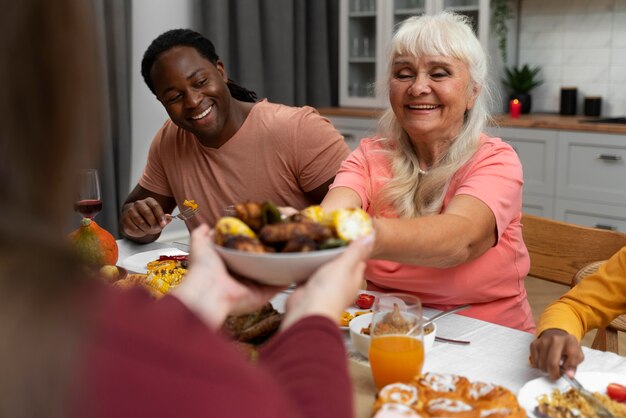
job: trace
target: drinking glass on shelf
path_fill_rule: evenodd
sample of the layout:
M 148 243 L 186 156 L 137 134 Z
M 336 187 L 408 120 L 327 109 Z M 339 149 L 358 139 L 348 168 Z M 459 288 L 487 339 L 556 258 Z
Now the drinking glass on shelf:
M 102 210 L 102 205 L 99 182 L 98 173 L 96 169 L 85 169 L 79 171 L 79 181 L 80 183 L 78 197 L 74 204 L 74 210 L 80 214 L 84 218 L 92 219 Z
M 363 40 L 363 56 L 368 57 L 369 57 L 373 54 L 371 54 L 370 45 L 370 40 L 368 37 L 364 37 Z
M 376 385 L 379 389 L 390 383 L 402 382 L 407 383 L 421 373 L 424 360 L 423 329 L 422 308 L 420 299 L 412 295 L 404 295 L 413 302 L 409 304 L 395 301 L 401 299 L 397 296 L 384 296 L 379 299 L 374 308 L 374 314 L 371 322 L 369 359 L 373 377 Z
M 355 36 L 352 40 L 352 44 L 351 57 L 355 58 L 360 57 L 361 52 L 360 49 L 360 38 Z

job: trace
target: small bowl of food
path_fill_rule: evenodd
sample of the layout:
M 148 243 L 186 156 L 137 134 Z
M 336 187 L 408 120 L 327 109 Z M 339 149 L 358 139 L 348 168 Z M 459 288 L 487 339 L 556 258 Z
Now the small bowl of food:
M 372 321 L 373 313 L 369 313 L 356 317 L 350 321 L 349 326 L 350 338 L 357 351 L 367 359 L 369 355 L 369 349 L 371 340 L 369 334 L 369 327 Z M 436 332 L 436 323 L 432 323 L 424 329 L 424 352 L 428 353 L 434 343 Z
M 285 286 L 308 279 L 319 267 L 342 254 L 350 241 L 372 231 L 371 219 L 368 214 L 360 209 L 340 209 L 326 215 L 320 206 L 311 206 L 287 218 L 283 218 L 277 208 L 270 202 L 256 203 L 252 201 L 247 203 L 234 205 L 230 216 L 220 218 L 214 228 L 213 235 L 216 250 L 230 270 L 245 277 L 270 285 Z

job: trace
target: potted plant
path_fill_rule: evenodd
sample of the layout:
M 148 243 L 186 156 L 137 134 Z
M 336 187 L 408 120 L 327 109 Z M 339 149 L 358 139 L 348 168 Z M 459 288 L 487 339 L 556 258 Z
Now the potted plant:
M 543 81 L 538 78 L 538 74 L 540 71 L 540 67 L 531 68 L 526 63 L 521 67 L 505 67 L 505 77 L 501 80 L 510 92 L 509 100 L 518 99 L 522 105 L 521 113 L 526 114 L 530 112 L 532 106 L 530 91 L 534 88 L 543 83 Z
M 493 32 L 495 34 L 503 63 L 505 66 L 507 62 L 507 42 L 508 28 L 507 21 L 513 17 L 513 11 L 510 0 L 491 0 L 492 16 L 491 20 Z

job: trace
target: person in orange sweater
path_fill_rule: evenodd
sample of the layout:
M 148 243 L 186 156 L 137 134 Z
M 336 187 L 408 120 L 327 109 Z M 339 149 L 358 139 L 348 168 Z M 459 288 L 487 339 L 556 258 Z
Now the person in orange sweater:
M 561 376 L 561 364 L 566 374 L 573 376 L 577 367 L 584 359 L 580 344 L 582 337 L 591 330 L 604 327 L 619 315 L 626 313 L 626 247 L 623 247 L 594 273 L 588 276 L 558 300 L 550 304 L 541 315 L 536 331 L 537 338 L 530 345 L 530 361 L 533 366 L 547 372 L 553 380 Z

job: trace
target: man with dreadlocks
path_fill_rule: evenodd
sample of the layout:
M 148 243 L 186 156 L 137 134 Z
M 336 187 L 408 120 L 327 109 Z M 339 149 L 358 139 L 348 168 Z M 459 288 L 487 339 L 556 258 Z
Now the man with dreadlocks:
M 185 199 L 194 199 L 200 208 L 198 214 L 186 222 L 190 230 L 202 223 L 214 225 L 226 206 L 243 201 L 272 201 L 281 206 L 289 206 L 299 209 L 322 201 L 342 160 L 348 155 L 349 151 L 340 133 L 312 107 L 292 107 L 271 103 L 266 100 L 257 101 L 256 94 L 236 84 L 230 79 L 211 42 L 199 33 L 186 29 L 175 29 L 163 33 L 154 40 L 144 54 L 141 71 L 146 84 L 165 108 L 169 117 L 153 139 L 146 166 L 138 184 L 127 198 L 122 210 L 120 229 L 123 236 L 137 242 L 146 243 L 154 241 L 171 219 L 164 214 L 169 213 L 177 206 L 182 207 Z

